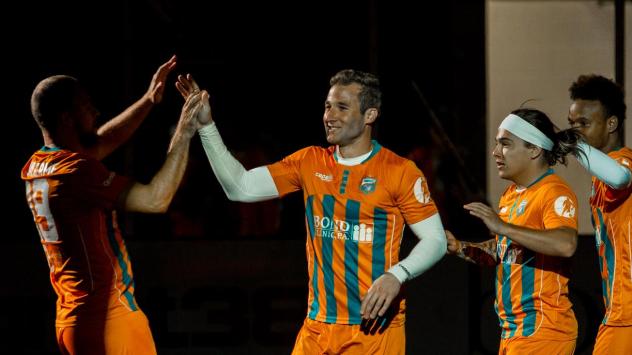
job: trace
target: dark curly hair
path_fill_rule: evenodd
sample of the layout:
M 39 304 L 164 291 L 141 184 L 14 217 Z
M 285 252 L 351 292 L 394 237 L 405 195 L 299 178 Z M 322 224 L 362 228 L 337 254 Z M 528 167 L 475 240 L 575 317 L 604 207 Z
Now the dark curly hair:
M 619 130 L 624 119 L 625 119 L 626 107 L 624 99 L 624 93 L 622 87 L 613 81 L 599 75 L 592 74 L 588 75 L 582 75 L 569 87 L 570 97 L 573 100 L 598 100 L 604 108 L 605 118 L 616 116 L 619 122 L 616 129 Z

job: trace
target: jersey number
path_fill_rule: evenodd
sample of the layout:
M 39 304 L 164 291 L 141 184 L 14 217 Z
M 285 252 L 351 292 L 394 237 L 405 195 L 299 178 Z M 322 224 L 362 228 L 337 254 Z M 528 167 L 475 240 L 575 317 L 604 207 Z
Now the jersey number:
M 49 186 L 47 179 L 35 179 L 26 183 L 26 192 L 29 205 L 33 214 L 35 223 L 41 238 L 45 242 L 55 242 L 59 240 L 58 235 L 54 220 L 50 210 L 48 198 Z

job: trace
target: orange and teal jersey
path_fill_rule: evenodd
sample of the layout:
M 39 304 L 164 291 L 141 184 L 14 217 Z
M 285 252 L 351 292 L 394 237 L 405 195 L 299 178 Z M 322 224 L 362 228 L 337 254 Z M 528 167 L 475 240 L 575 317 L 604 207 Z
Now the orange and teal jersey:
M 341 324 L 361 324 L 360 307 L 361 301 L 374 281 L 399 261 L 399 253 L 405 224 L 417 223 L 437 213 L 436 207 L 430 196 L 424 176 L 412 161 L 401 157 L 373 141 L 373 151 L 360 165 L 348 166 L 338 163 L 335 148 L 307 147 L 268 167 L 281 196 L 302 189 L 305 205 L 307 239 L 306 243 L 309 277 L 308 318 L 322 322 Z M 404 322 L 405 302 L 401 300 L 396 318 L 393 322 Z
M 56 327 L 72 326 L 85 321 L 110 319 L 138 309 L 134 296 L 134 281 L 128 253 L 120 233 L 113 208 L 119 197 L 130 184 L 129 179 L 110 173 L 102 163 L 85 155 L 60 149 L 43 148 L 33 154 L 22 170 L 21 175 L 26 184 L 26 195 L 49 265 L 51 283 L 58 297 L 57 304 Z
M 525 248 L 503 235 L 497 235 L 496 303 L 495 308 L 498 315 L 504 339 L 520 336 L 530 337 L 537 334 L 539 339 L 568 340 L 575 339 L 577 335 L 577 324 L 568 295 L 568 284 L 570 269 L 570 259 L 544 255 Z M 505 191 L 499 202 L 499 216 L 503 221 L 519 226 L 540 230 L 568 227 L 577 230 L 576 196 L 567 184 L 550 170 L 527 188 L 518 189 L 514 183 Z
M 632 326 L 632 245 L 631 241 L 632 219 L 632 186 L 618 190 L 614 189 L 603 182 L 593 177 L 590 203 L 592 211 L 592 218 L 595 229 L 596 244 L 599 256 L 603 297 L 606 311 L 602 323 L 611 326 Z M 632 152 L 630 148 L 625 147 L 607 154 L 615 160 L 632 171 Z

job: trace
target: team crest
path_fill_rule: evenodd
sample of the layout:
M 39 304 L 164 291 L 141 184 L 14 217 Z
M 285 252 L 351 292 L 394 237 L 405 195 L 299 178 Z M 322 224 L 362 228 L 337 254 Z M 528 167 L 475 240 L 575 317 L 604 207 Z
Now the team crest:
M 526 208 L 527 202 L 528 202 L 527 200 L 523 200 L 518 207 L 516 212 L 516 216 L 519 216 L 523 214 Z
M 360 189 L 363 193 L 368 194 L 374 192 L 375 190 L 377 180 L 375 178 L 369 177 L 364 177 L 361 182 Z
M 572 201 L 569 197 L 565 196 L 560 196 L 555 200 L 554 207 L 556 214 L 562 217 L 571 218 L 575 216 L 575 207 Z

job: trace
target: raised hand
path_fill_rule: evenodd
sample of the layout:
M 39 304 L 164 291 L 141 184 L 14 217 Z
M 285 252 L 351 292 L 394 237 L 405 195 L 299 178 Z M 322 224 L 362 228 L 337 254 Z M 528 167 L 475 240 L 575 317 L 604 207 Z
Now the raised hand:
M 503 234 L 501 230 L 505 224 L 500 218 L 496 212 L 490 207 L 482 203 L 478 202 L 475 202 L 464 205 L 464 208 L 469 211 L 470 214 L 482 220 L 490 231 L 494 234 Z
M 200 88 L 190 74 L 185 75 L 187 76 L 179 75 L 177 79 L 176 87 L 183 97 L 183 98 L 187 99 L 191 95 L 200 92 Z M 202 106 L 197 116 L 198 124 L 201 127 L 209 124 L 213 122 L 211 108 L 209 100 L 209 93 L 203 90 L 201 98 L 202 98 Z
M 153 76 L 150 84 L 145 96 L 154 104 L 161 102 L 164 94 L 165 84 L 166 79 L 169 73 L 175 68 L 176 64 L 176 57 L 174 54 L 169 60 L 161 65 Z
M 389 273 L 385 273 L 377 279 L 375 281 L 369 289 L 362 301 L 360 313 L 363 319 L 374 319 L 379 316 L 384 316 L 392 301 L 396 298 L 400 291 L 401 285 L 395 276 Z
M 447 241 L 447 253 L 450 254 L 457 254 L 461 247 L 461 244 L 459 240 L 455 238 L 455 237 L 449 230 L 445 230 L 446 237 Z
M 178 135 L 185 139 L 189 139 L 194 136 L 198 126 L 196 117 L 201 109 L 202 105 L 202 93 L 198 92 L 189 96 L 183 106 L 181 113 L 180 118 L 177 125 L 175 135 Z

